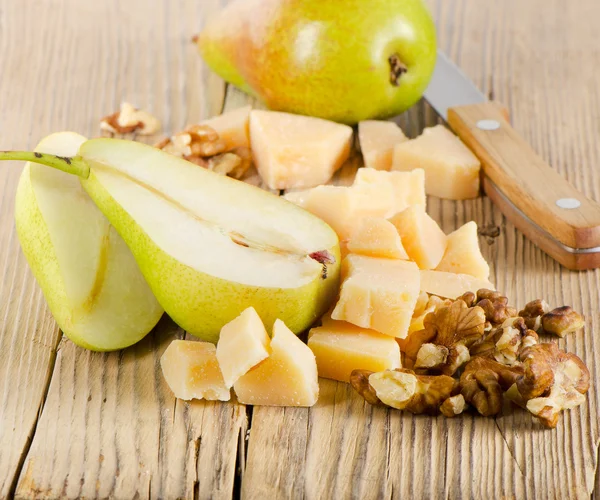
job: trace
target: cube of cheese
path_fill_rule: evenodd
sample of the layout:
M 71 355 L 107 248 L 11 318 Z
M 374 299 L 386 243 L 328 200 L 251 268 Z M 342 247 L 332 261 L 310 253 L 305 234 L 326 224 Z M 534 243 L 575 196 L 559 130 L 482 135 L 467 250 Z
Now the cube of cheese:
M 352 143 L 353 132 L 351 127 L 318 118 L 271 111 L 253 110 L 250 114 L 250 136 L 254 162 L 264 182 L 272 189 L 308 188 L 326 183 L 349 156 Z
M 426 128 L 420 137 L 400 144 L 395 147 L 392 170 L 407 171 L 417 168 L 425 169 L 425 189 L 427 194 L 448 199 L 459 200 L 478 197 L 480 188 L 480 163 L 476 156 L 450 131 L 441 125 L 430 128 Z
M 441 261 L 436 268 L 436 270 L 470 275 L 483 280 L 489 279 L 490 267 L 482 255 L 480 249 L 477 231 L 477 225 L 474 221 L 470 221 L 455 231 L 448 235 L 447 246 L 445 253 Z
M 360 210 L 359 204 L 357 198 L 352 191 L 347 187 L 333 186 L 320 186 L 308 190 L 288 193 L 284 196 L 286 200 L 290 201 L 310 212 L 324 221 L 336 232 L 341 240 L 345 240 L 349 238 L 353 227 L 356 223 L 356 215 Z
M 226 387 L 230 388 L 240 377 L 269 356 L 269 347 L 270 339 L 260 317 L 253 307 L 249 307 L 236 318 L 225 325 L 221 330 L 216 350 L 216 354 Z
M 346 321 L 361 327 L 372 329 L 390 336 L 404 338 L 407 333 L 420 289 L 420 279 L 418 269 L 415 263 L 407 261 L 369 257 L 349 254 L 342 264 L 343 281 L 339 299 L 331 315 L 332 319 Z
M 480 289 L 486 289 L 495 290 L 494 285 L 487 280 L 482 280 L 466 274 L 459 274 L 430 270 L 421 270 L 420 276 L 421 286 L 421 290 L 431 294 L 446 298 L 454 299 L 469 291 L 475 293 Z
M 336 232 L 341 240 L 348 240 L 357 223 L 365 217 L 376 217 L 387 218 L 411 205 L 420 205 L 425 206 L 424 173 L 418 170 L 409 173 L 401 172 L 387 172 L 364 168 L 358 170 L 353 186 L 348 187 L 336 186 L 318 186 L 312 189 L 287 193 L 284 198 L 298 205 L 327 222 Z
M 393 217 L 389 220 L 396 228 L 400 234 L 403 245 L 410 259 L 416 262 L 420 269 L 433 269 L 437 267 L 441 260 L 446 250 L 447 244 L 447 237 L 437 224 L 425 211 L 421 206 L 411 206 Z
M 308 345 L 316 357 L 318 373 L 320 377 L 346 382 L 350 382 L 350 375 L 354 369 L 363 369 L 375 372 L 401 367 L 399 346 L 393 337 L 381 334 L 372 330 L 364 329 L 343 321 L 331 321 L 325 326 L 314 328 L 309 332 Z
M 358 135 L 365 166 L 373 169 L 389 171 L 392 166 L 394 147 L 399 144 L 408 140 L 398 125 L 390 121 L 367 120 L 358 123 Z
M 347 243 L 347 248 L 348 252 L 367 256 L 409 260 L 408 256 L 402 244 L 400 236 L 395 226 L 390 222 L 384 218 L 370 217 L 365 217 L 357 223 Z
M 216 355 L 216 348 L 212 343 L 180 340 L 173 340 L 161 357 L 161 366 L 164 377 L 167 383 L 176 397 L 184 400 L 199 399 L 227 401 L 230 399 L 230 391 L 225 384 Z
M 245 106 L 222 114 L 203 121 L 201 124 L 210 126 L 218 133 L 220 138 L 225 141 L 227 152 L 238 147 L 250 148 L 249 119 L 252 106 Z
M 381 198 L 386 200 L 391 196 L 392 203 L 387 212 L 380 215 L 384 217 L 388 218 L 410 206 L 417 205 L 426 208 L 425 179 L 425 172 L 420 169 L 416 169 L 410 172 L 392 172 L 380 171 L 368 168 L 362 168 L 357 171 L 352 187 L 363 191 L 370 187 L 370 198 L 372 199 L 377 195 Z
M 272 338 L 270 346 L 271 352 L 270 356 L 238 379 L 234 386 L 238 401 L 245 404 L 275 406 L 311 406 L 315 404 L 318 398 L 319 390 L 317 368 L 314 353 L 280 320 L 276 320 L 274 325 Z

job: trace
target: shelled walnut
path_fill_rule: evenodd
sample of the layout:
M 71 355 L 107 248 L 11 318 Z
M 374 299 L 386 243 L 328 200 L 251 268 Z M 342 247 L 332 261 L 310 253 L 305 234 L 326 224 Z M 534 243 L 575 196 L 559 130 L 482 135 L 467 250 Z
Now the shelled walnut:
M 142 135 L 152 135 L 158 133 L 161 128 L 161 124 L 159 120 L 148 112 L 138 109 L 129 103 L 123 101 L 119 111 L 105 117 L 100 121 L 100 130 L 111 136 L 117 134 L 123 135 L 136 133 Z
M 504 393 L 517 381 L 524 371 L 520 365 L 509 367 L 491 359 L 479 356 L 473 358 L 466 366 L 460 378 L 460 390 L 466 401 L 477 409 L 482 416 L 490 416 L 498 414 L 502 410 Z
M 535 345 L 524 350 L 520 356 L 524 373 L 518 378 L 508 394 L 509 398 L 529 411 L 540 420 L 543 425 L 550 428 L 556 427 L 562 410 L 576 407 L 585 402 L 585 395 L 590 385 L 590 376 L 589 371 L 583 362 L 578 356 L 562 351 L 554 342 Z
M 537 299 L 527 303 L 523 309 L 519 311 L 518 316 L 523 318 L 528 329 L 538 332 L 541 328 L 541 317 L 548 312 L 550 308 L 546 301 L 542 299 Z
M 478 356 L 487 357 L 506 365 L 513 365 L 518 362 L 518 357 L 521 350 L 526 347 L 536 344 L 539 340 L 537 333 L 526 328 L 525 321 L 520 317 L 506 319 L 500 326 L 496 327 L 485 333 L 483 337 L 471 347 L 470 351 L 471 357 Z
M 437 307 L 434 312 L 428 313 L 424 320 L 424 329 L 410 335 L 404 345 L 406 367 L 413 368 L 420 373 L 431 371 L 451 376 L 470 359 L 469 347 L 483 335 L 485 326 L 485 313 L 479 306 L 468 307 L 464 301 L 459 299 L 448 305 Z
M 497 325 L 501 324 L 509 318 L 517 316 L 517 310 L 509 305 L 507 297 L 503 296 L 498 292 L 485 289 L 479 289 L 476 295 L 476 300 L 475 304 L 483 309 L 487 320 L 493 325 Z
M 354 370 L 351 377 L 351 383 L 354 389 L 367 401 L 372 404 L 378 401 L 393 408 L 409 411 L 416 414 L 439 414 L 443 406 L 445 413 L 456 415 L 464 410 L 464 403 L 461 408 L 460 399 L 454 399 L 446 404 L 446 401 L 454 396 L 458 395 L 458 381 L 451 377 L 444 375 L 429 376 L 416 374 L 411 370 L 399 368 L 394 370 L 388 370 L 374 373 L 363 370 Z
M 584 325 L 584 317 L 569 306 L 562 306 L 546 313 L 541 318 L 541 322 L 544 332 L 553 334 L 562 337 L 583 327 Z
M 156 147 L 176 156 L 178 156 L 217 173 L 238 179 L 242 178 L 252 164 L 252 156 L 249 148 L 239 147 L 227 152 L 226 142 L 221 139 L 216 131 L 207 125 L 193 125 L 180 132 L 155 144 Z

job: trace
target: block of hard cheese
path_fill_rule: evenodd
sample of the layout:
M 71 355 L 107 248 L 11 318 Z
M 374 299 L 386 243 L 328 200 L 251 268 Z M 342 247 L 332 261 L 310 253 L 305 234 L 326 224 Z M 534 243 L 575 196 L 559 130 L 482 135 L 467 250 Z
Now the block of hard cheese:
M 446 250 L 447 244 L 447 236 L 438 225 L 425 211 L 422 206 L 411 206 L 391 218 L 390 221 L 396 228 L 401 237 L 402 242 L 407 253 L 410 259 L 416 262 L 420 269 L 435 269 L 440 262 Z
M 380 217 L 366 217 L 357 222 L 355 228 L 352 232 L 346 246 L 349 253 L 357 254 L 375 257 L 391 258 L 408 260 L 408 256 L 404 248 L 399 234 L 396 228 L 392 223 L 385 219 Z
M 221 330 L 216 350 L 216 354 L 226 386 L 230 388 L 240 377 L 269 356 L 269 347 L 270 339 L 260 317 L 253 307 L 249 307 L 236 318 L 225 325 Z
M 372 329 L 390 336 L 404 338 L 407 334 L 420 289 L 420 278 L 418 268 L 414 262 L 391 259 L 378 258 L 349 254 L 342 264 L 342 275 L 344 280 L 341 287 L 340 297 L 331 315 L 332 319 L 346 321 L 361 327 Z
M 477 278 L 485 280 L 489 278 L 490 269 L 488 264 L 482 255 L 480 249 L 477 231 L 477 225 L 474 221 L 470 221 L 447 236 L 447 248 L 441 261 L 436 268 L 436 270 L 471 275 Z
M 326 183 L 348 157 L 351 149 L 353 132 L 352 127 L 318 118 L 271 111 L 253 110 L 250 114 L 250 136 L 254 162 L 264 182 L 272 189 L 308 188 Z
M 287 193 L 283 198 L 294 203 L 315 215 L 330 225 L 333 230 L 338 234 L 340 240 L 344 240 L 348 239 L 356 222 L 357 214 L 361 212 L 359 201 L 356 195 L 347 187 L 324 185 L 307 190 Z
M 312 329 L 309 334 L 308 345 L 315 355 L 319 376 L 348 383 L 353 369 L 363 369 L 375 372 L 401 367 L 399 346 L 394 338 L 368 329 L 358 327 L 349 323 L 341 321 L 330 321 L 324 326 Z
M 482 280 L 466 274 L 458 274 L 432 270 L 421 270 L 420 274 L 421 284 L 421 290 L 430 294 L 446 298 L 454 299 L 469 291 L 475 293 L 480 289 L 484 289 L 495 290 L 494 285 L 487 280 Z
M 480 163 L 476 156 L 450 131 L 440 124 L 430 128 L 426 128 L 420 137 L 397 145 L 394 150 L 392 170 L 409 171 L 418 167 L 425 171 L 425 187 L 427 194 L 442 198 L 458 200 L 478 197 L 480 187 Z
M 416 169 L 409 172 L 392 172 L 380 171 L 369 168 L 362 168 L 357 171 L 352 188 L 358 190 L 363 190 L 369 193 L 369 199 L 373 200 L 371 203 L 378 199 L 391 199 L 391 204 L 385 213 L 377 214 L 378 215 L 387 218 L 401 211 L 410 206 L 419 205 L 425 208 L 426 204 L 425 183 L 425 173 L 420 169 Z
M 229 111 L 201 122 L 201 125 L 207 125 L 214 129 L 225 143 L 228 151 L 238 147 L 250 148 L 249 129 L 249 117 L 252 106 L 247 106 Z
M 391 121 L 368 120 L 362 121 L 358 124 L 358 133 L 360 146 L 364 161 L 365 167 L 381 170 L 390 170 L 392 166 L 394 147 L 399 144 L 408 140 L 398 125 Z
M 308 346 L 303 342 L 280 320 L 276 320 L 273 329 L 272 339 L 270 345 L 271 355 L 238 379 L 234 386 L 238 401 L 245 404 L 275 406 L 312 406 L 317 402 L 319 390 L 316 361 L 314 355 Z
M 366 217 L 376 217 L 387 218 L 412 205 L 419 205 L 425 207 L 424 174 L 420 169 L 412 172 L 388 172 L 365 168 L 360 168 L 357 173 L 354 184 L 346 187 L 325 185 L 306 190 L 287 193 L 284 198 L 298 205 L 327 222 L 336 232 L 341 240 L 347 240 L 359 221 Z
M 180 340 L 173 340 L 161 357 L 161 366 L 164 377 L 167 383 L 176 397 L 184 400 L 199 399 L 227 401 L 230 399 L 230 391 L 225 385 L 216 355 L 216 348 L 212 343 Z

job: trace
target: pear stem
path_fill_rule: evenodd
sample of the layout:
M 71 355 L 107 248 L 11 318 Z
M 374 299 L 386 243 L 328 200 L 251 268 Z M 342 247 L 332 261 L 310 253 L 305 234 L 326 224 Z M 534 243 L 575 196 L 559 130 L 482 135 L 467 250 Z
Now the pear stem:
M 0 151 L 0 161 L 5 160 L 27 161 L 37 163 L 60 170 L 69 174 L 76 175 L 84 179 L 88 178 L 90 174 L 90 168 L 83 158 L 79 156 L 66 157 L 36 152 L 14 151 Z

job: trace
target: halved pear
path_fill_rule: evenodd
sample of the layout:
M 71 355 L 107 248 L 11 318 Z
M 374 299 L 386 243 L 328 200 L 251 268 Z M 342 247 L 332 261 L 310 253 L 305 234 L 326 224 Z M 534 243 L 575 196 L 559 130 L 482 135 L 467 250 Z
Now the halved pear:
M 129 249 L 83 189 L 77 177 L 36 164 L 28 163 L 23 170 L 17 190 L 15 213 L 17 230 L 23 251 L 42 290 L 52 313 L 62 331 L 75 343 L 86 348 L 99 351 L 120 349 L 136 343 L 154 327 L 164 312 L 144 279 Z M 37 146 L 36 151 L 64 156 L 74 155 L 87 138 L 71 132 L 62 132 L 48 136 Z
M 81 176 L 84 188 L 127 243 L 154 294 L 169 315 L 183 328 L 202 339 L 216 342 L 221 328 L 248 307 L 254 307 L 269 330 L 279 317 L 296 333 L 307 328 L 328 309 L 337 294 L 339 282 L 339 243 L 335 232 L 323 221 L 279 197 L 231 178 L 221 176 L 157 149 L 139 143 L 114 139 L 92 139 L 80 146 L 78 157 L 62 159 L 43 155 L 39 158 L 27 153 L 0 153 L 0 159 L 27 159 L 66 170 Z

